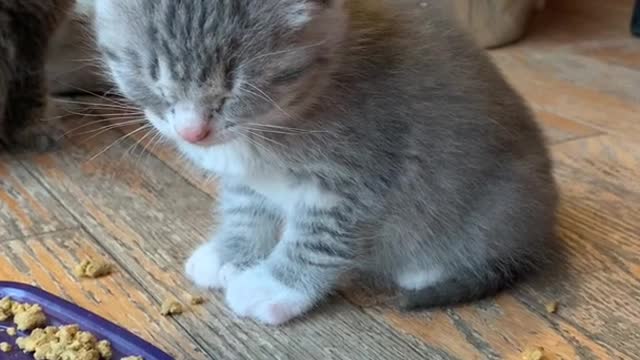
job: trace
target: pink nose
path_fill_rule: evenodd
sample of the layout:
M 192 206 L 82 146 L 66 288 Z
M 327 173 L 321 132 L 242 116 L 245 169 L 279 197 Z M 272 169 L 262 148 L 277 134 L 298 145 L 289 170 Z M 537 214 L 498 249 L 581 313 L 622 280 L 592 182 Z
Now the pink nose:
M 204 140 L 211 134 L 211 130 L 208 126 L 203 124 L 202 126 L 188 127 L 177 130 L 177 133 L 186 141 L 190 143 L 196 143 L 200 142 Z

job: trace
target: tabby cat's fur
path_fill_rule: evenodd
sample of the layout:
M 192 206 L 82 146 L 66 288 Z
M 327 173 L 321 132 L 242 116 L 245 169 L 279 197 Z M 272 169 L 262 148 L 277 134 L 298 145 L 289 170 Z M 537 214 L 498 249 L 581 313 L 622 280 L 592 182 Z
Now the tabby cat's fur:
M 41 125 L 44 118 L 47 105 L 47 96 L 45 67 L 49 41 L 56 29 L 66 17 L 74 4 L 74 0 L 0 0 L 0 139 L 11 147 L 26 147 L 44 150 L 51 147 L 55 142 L 50 133 Z

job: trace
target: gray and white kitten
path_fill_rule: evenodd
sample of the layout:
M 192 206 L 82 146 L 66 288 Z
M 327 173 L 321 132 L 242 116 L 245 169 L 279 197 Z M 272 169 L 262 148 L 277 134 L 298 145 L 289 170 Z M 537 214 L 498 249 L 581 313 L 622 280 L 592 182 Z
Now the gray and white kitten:
M 49 130 L 41 125 L 47 108 L 47 88 L 45 67 L 49 41 L 74 4 L 74 0 L 0 0 L 0 139 L 11 147 L 25 147 L 46 150 L 56 143 Z
M 549 157 L 542 137 L 526 106 L 479 48 L 435 10 L 427 17 L 416 17 L 392 1 L 361 0 L 97 0 L 97 37 L 110 71 L 123 94 L 144 109 L 150 122 L 197 165 L 221 177 L 220 226 L 209 242 L 195 252 L 186 265 L 186 273 L 197 285 L 224 290 L 227 304 L 236 314 L 270 324 L 281 324 L 310 310 L 352 274 L 363 274 L 383 284 L 397 287 L 408 308 L 442 306 L 478 299 L 502 289 L 547 256 L 554 220 L 556 194 Z

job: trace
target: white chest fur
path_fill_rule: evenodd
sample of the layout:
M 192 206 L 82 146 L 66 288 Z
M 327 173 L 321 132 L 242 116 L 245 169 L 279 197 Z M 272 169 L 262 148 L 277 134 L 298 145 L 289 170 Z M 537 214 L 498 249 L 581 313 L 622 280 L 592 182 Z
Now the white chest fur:
M 200 167 L 217 175 L 223 180 L 243 184 L 250 187 L 255 191 L 263 195 L 276 205 L 287 211 L 294 211 L 299 205 L 323 208 L 330 208 L 338 202 L 337 196 L 321 187 L 316 181 L 305 179 L 299 179 L 276 166 L 271 166 L 259 160 L 248 146 L 241 142 L 234 142 L 226 145 L 206 149 L 195 147 L 183 149 L 186 155 Z

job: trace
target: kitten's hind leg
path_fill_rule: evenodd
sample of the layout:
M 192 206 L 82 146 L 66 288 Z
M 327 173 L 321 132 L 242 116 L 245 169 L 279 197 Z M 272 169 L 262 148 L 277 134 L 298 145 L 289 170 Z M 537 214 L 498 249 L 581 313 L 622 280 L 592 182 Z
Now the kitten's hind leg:
M 400 307 L 406 310 L 414 310 L 422 308 L 432 308 L 456 305 L 480 299 L 493 295 L 512 284 L 515 280 L 516 274 L 506 271 L 498 266 L 488 266 L 482 269 L 475 269 L 474 271 L 457 269 L 453 271 L 434 270 L 405 272 L 396 277 L 396 283 L 400 288 Z

